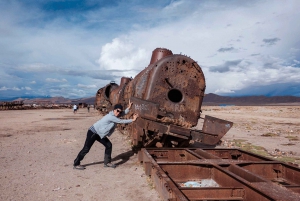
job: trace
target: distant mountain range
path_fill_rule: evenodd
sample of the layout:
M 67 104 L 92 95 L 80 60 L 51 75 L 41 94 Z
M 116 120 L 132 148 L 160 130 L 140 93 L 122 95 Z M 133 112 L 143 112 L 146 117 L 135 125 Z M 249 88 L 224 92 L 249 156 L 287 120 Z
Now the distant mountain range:
M 300 97 L 290 96 L 274 96 L 270 97 L 264 96 L 249 96 L 237 97 L 221 96 L 211 93 L 205 95 L 203 101 L 203 105 L 300 105 Z
M 58 104 L 78 104 L 80 103 L 93 104 L 91 105 L 95 104 L 95 97 L 80 98 L 76 99 L 70 99 L 62 97 L 53 97 L 49 98 L 31 98 L 33 99 L 25 98 L 19 98 L 12 101 L 23 101 L 25 105 L 26 104 L 32 104 L 37 103 L 35 104 L 41 103 Z
M 237 97 L 221 96 L 211 93 L 205 95 L 203 101 L 203 105 L 300 105 L 300 97 L 290 96 L 275 96 L 271 97 L 263 96 L 249 96 Z M 23 100 L 25 105 L 26 104 L 31 104 L 41 102 L 46 102 L 54 104 L 76 104 L 80 103 L 93 104 L 95 103 L 95 97 L 91 97 L 74 99 L 70 99 L 62 97 L 49 97 L 45 98 L 19 98 L 12 101 L 19 101 Z

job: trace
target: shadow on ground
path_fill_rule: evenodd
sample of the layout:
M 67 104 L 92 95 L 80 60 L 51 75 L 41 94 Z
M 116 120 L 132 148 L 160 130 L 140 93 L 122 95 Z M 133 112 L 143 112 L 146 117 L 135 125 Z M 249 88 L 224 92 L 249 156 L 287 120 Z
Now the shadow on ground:
M 136 153 L 136 151 L 130 150 L 129 151 L 122 153 L 116 156 L 112 159 L 112 163 L 114 161 L 122 160 L 119 162 L 115 163 L 115 165 L 120 165 L 126 163 L 130 158 L 131 157 Z M 105 162 L 103 161 L 98 161 L 100 162 L 89 163 L 84 165 L 85 167 L 93 165 L 102 164 Z

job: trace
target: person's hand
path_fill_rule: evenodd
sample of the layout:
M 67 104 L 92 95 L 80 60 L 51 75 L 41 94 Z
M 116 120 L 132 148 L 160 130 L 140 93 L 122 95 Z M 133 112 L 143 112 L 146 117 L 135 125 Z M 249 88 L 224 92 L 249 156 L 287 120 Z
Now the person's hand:
M 138 117 L 139 115 L 135 113 L 133 116 L 133 121 L 135 121 Z
M 129 100 L 129 104 L 128 108 L 130 109 L 133 103 L 134 102 L 131 102 L 130 98 Z

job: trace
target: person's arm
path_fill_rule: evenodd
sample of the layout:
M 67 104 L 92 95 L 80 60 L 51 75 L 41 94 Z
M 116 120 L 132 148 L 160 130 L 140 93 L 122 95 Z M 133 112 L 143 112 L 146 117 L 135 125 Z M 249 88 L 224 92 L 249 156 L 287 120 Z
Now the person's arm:
M 130 98 L 129 100 L 129 104 L 127 108 L 129 111 L 132 106 L 133 102 L 131 102 Z
M 130 99 L 129 100 L 129 105 L 125 112 L 127 114 L 132 106 L 133 105 L 133 101 L 132 103 Z M 133 121 L 133 122 L 137 120 L 135 119 L 137 119 L 139 115 L 136 113 L 134 113 L 132 121 Z
M 129 99 L 129 103 L 127 108 L 125 109 L 124 113 L 125 115 L 129 113 L 130 109 L 132 106 L 133 102 L 130 101 L 130 99 Z
M 122 123 L 126 124 L 127 123 L 131 123 L 135 121 L 136 121 L 137 117 L 138 119 L 138 114 L 134 114 L 133 117 L 133 119 L 121 119 L 117 117 L 114 116 L 114 118 L 110 120 L 113 121 L 115 123 Z

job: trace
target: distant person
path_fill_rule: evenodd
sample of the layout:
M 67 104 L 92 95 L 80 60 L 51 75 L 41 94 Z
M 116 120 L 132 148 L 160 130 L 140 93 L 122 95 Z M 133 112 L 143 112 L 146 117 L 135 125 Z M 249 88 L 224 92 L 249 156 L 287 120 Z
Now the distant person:
M 90 105 L 87 105 L 87 109 L 89 113 L 90 111 Z
M 75 103 L 73 106 L 73 113 L 75 114 L 77 111 L 77 105 Z
M 91 126 L 88 130 L 84 146 L 74 161 L 74 169 L 83 170 L 86 168 L 80 164 L 80 160 L 81 162 L 85 156 L 89 151 L 96 140 L 105 146 L 104 163 L 104 167 L 108 167 L 115 168 L 116 166 L 115 164 L 111 163 L 112 145 L 112 144 L 108 138 L 110 136 L 111 136 L 114 131 L 116 124 L 125 124 L 134 122 L 138 117 L 138 114 L 134 114 L 132 119 L 120 119 L 119 117 L 123 116 L 128 113 L 133 103 L 129 100 L 129 104 L 128 108 L 124 111 L 123 112 L 123 107 L 120 103 L 115 105 L 113 110 L 111 111 L 101 119 L 99 120 Z

